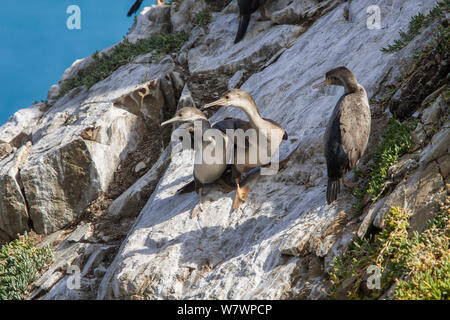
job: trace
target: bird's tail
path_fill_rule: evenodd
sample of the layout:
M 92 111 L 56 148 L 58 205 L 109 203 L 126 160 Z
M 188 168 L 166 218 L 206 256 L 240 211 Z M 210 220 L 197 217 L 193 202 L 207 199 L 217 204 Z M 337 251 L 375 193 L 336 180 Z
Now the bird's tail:
M 141 5 L 143 0 L 136 0 L 136 1 L 130 9 L 127 15 L 129 17 L 138 11 Z
M 188 193 L 196 191 L 195 185 L 195 181 L 192 181 L 190 182 L 184 186 L 180 188 L 177 192 L 177 193 L 182 194 Z
M 329 204 L 330 204 L 337 199 L 337 196 L 340 191 L 340 181 L 338 180 L 334 180 L 328 179 L 327 191 L 326 196 L 328 205 Z
M 251 15 L 244 15 L 240 17 L 240 20 L 237 34 L 234 42 L 235 44 L 242 40 L 242 39 L 244 36 L 248 27 L 250 20 Z

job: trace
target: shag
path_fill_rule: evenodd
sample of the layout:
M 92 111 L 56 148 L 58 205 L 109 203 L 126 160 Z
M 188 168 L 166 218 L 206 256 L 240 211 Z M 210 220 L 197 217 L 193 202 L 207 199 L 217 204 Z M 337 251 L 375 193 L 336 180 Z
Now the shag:
M 127 15 L 129 17 L 138 11 L 142 4 L 143 0 L 136 0 L 136 1 L 130 9 Z M 161 5 L 165 4 L 165 1 L 163 0 L 156 0 L 157 4 L 157 5 Z
M 230 161 L 227 158 L 227 148 L 231 148 L 230 141 L 226 133 L 226 129 L 231 129 L 244 128 L 250 126 L 245 121 L 229 118 L 219 122 L 212 126 L 205 115 L 198 109 L 191 107 L 186 107 L 179 110 L 173 118 L 162 123 L 161 126 L 177 122 L 188 122 L 193 124 L 194 135 L 201 137 L 202 141 L 193 141 L 196 143 L 195 150 L 200 150 L 204 151 L 208 148 L 213 149 L 214 145 L 222 146 L 223 158 L 217 163 L 210 163 L 211 161 L 205 161 L 205 156 L 206 152 L 195 152 L 195 161 L 193 175 L 194 176 L 195 190 L 200 195 L 199 210 L 202 211 L 202 198 L 205 185 L 217 182 L 223 186 L 224 182 L 221 178 L 229 166 Z M 192 215 L 193 218 L 199 213 L 196 207 Z M 205 132 L 210 129 L 208 137 L 205 137 Z M 211 152 L 212 156 L 215 156 L 214 152 Z M 199 130 L 198 133 L 194 131 Z M 216 141 L 220 139 L 223 141 Z
M 326 80 L 313 86 L 313 89 L 329 85 L 343 86 L 345 90 L 344 94 L 339 100 L 333 111 L 326 130 L 324 138 L 324 151 L 327 164 L 328 176 L 328 181 L 326 197 L 328 205 L 335 201 L 340 190 L 340 178 L 345 187 L 352 188 L 357 184 L 345 182 L 343 177 L 345 173 L 357 166 L 366 149 L 368 143 L 371 127 L 371 113 L 366 91 L 357 81 L 356 77 L 350 70 L 345 67 L 338 67 L 326 73 Z
M 242 40 L 245 34 L 249 24 L 251 16 L 260 7 L 261 17 L 259 20 L 267 20 L 269 19 L 266 14 L 265 7 L 265 2 L 268 0 L 238 0 L 239 12 L 239 25 L 237 34 L 234 42 L 235 44 Z
M 251 190 L 247 187 L 244 189 L 239 186 L 241 175 L 257 167 L 266 166 L 271 164 L 270 160 L 278 150 L 282 140 L 287 140 L 288 136 L 286 132 L 281 125 L 272 120 L 262 118 L 259 113 L 256 103 L 250 94 L 244 90 L 236 89 L 232 89 L 226 93 L 222 98 L 204 106 L 203 110 L 215 106 L 222 106 L 235 107 L 243 111 L 249 119 L 249 125 L 245 131 L 251 128 L 255 130 L 256 135 L 258 138 L 256 143 L 252 143 L 251 139 L 246 141 L 245 145 L 234 145 L 236 149 L 232 175 L 233 180 L 236 184 L 236 194 L 233 207 L 235 211 L 246 199 L 247 195 Z M 263 136 L 265 143 L 258 139 Z M 265 147 L 266 150 L 260 149 Z M 287 162 L 285 158 L 284 162 Z

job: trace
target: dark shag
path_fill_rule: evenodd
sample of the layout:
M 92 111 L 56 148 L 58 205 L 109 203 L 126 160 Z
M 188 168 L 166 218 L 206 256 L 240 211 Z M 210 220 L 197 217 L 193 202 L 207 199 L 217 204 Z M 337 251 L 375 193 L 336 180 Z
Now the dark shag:
M 345 67 L 339 67 L 327 72 L 325 81 L 312 87 L 317 88 L 328 85 L 344 86 L 345 92 L 335 107 L 327 127 L 324 138 L 324 151 L 327 164 L 328 178 L 327 192 L 326 195 L 327 203 L 330 204 L 337 199 L 337 196 L 340 191 L 340 179 L 345 187 L 353 188 L 356 184 L 344 182 L 343 175 L 357 166 L 367 147 L 371 126 L 371 115 L 366 90 L 357 81 L 355 76 L 350 70 Z

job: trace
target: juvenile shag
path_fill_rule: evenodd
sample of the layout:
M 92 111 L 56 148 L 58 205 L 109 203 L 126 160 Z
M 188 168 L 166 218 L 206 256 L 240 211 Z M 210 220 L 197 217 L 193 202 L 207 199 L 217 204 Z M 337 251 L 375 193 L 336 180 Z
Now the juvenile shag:
M 138 11 L 142 4 L 143 0 L 136 0 L 136 1 L 130 9 L 127 15 L 129 17 Z M 159 5 L 165 4 L 164 0 L 156 0 L 158 6 Z
M 258 138 L 256 144 L 248 139 L 244 145 L 237 145 L 236 149 L 232 176 L 236 184 L 236 193 L 233 209 L 235 211 L 246 198 L 250 190 L 248 187 L 242 189 L 239 184 L 241 175 L 257 167 L 266 166 L 271 164 L 270 160 L 278 150 L 282 140 L 287 140 L 287 134 L 281 125 L 272 120 L 262 118 L 259 113 L 258 109 L 254 100 L 248 92 L 238 89 L 232 89 L 226 93 L 223 97 L 218 100 L 203 106 L 203 110 L 214 106 L 222 106 L 235 107 L 243 111 L 249 119 L 249 128 L 254 129 Z M 263 144 L 259 137 L 261 137 L 265 140 Z
M 265 9 L 265 4 L 267 0 L 238 0 L 239 12 L 239 25 L 237 34 L 234 42 L 235 44 L 242 40 L 245 34 L 249 24 L 251 16 L 254 12 L 260 8 L 261 14 L 261 20 L 265 20 L 269 19 L 266 14 Z
M 352 188 L 357 184 L 353 183 L 348 183 L 344 181 L 343 177 L 345 173 L 357 166 L 366 149 L 369 138 L 371 126 L 371 114 L 366 91 L 357 81 L 356 77 L 350 70 L 345 67 L 339 67 L 326 73 L 326 80 L 312 87 L 317 88 L 328 85 L 344 86 L 345 92 L 336 105 L 329 121 L 324 138 L 324 151 L 327 164 L 328 176 L 328 181 L 326 197 L 328 205 L 337 199 L 340 188 L 340 178 L 345 187 Z
M 199 194 L 200 198 L 199 204 L 201 210 L 203 190 L 205 185 L 213 183 L 220 178 L 227 168 L 226 150 L 229 139 L 221 130 L 215 129 L 215 133 L 214 137 L 211 136 L 207 139 L 203 139 L 204 135 L 206 131 L 212 129 L 212 127 L 206 116 L 198 109 L 191 107 L 185 107 L 178 111 L 173 118 L 162 123 L 161 126 L 177 122 L 189 122 L 194 124 L 194 135 L 201 137 L 201 141 L 195 141 L 196 145 L 196 150 L 204 150 L 213 146 L 218 143 L 221 143 L 224 148 L 223 159 L 217 163 L 210 163 L 204 160 L 205 153 L 196 151 L 195 156 L 195 160 L 193 173 L 195 185 L 195 191 Z M 195 208 L 193 212 L 193 218 L 198 214 Z M 222 141 L 217 141 L 214 139 L 222 139 Z
M 230 160 L 226 158 L 231 152 L 227 152 L 227 148 L 232 148 L 231 141 L 226 133 L 227 128 L 235 130 L 239 128 L 245 129 L 249 127 L 248 123 L 238 119 L 228 118 L 217 123 L 212 126 L 204 114 L 198 109 L 190 107 L 186 107 L 179 110 L 173 118 L 162 123 L 161 126 L 177 122 L 188 122 L 193 124 L 194 135 L 201 137 L 201 141 L 193 141 L 198 145 L 194 146 L 196 151 L 193 175 L 194 176 L 195 190 L 200 196 L 199 206 L 200 212 L 202 209 L 202 200 L 203 190 L 206 185 L 217 182 L 223 185 L 222 176 L 229 167 Z M 214 163 L 204 157 L 208 154 L 206 150 L 213 151 L 215 145 L 222 146 L 222 153 L 223 157 Z M 195 217 L 198 212 L 197 207 L 193 212 L 192 216 Z M 215 156 L 215 152 L 211 152 L 211 156 Z M 198 152 L 201 148 L 202 152 Z M 208 135 L 206 135 L 208 129 Z

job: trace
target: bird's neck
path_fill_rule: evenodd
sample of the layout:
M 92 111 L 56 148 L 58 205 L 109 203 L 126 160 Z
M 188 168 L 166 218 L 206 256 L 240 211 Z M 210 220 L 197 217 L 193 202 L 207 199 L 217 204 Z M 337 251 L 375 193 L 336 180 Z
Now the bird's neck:
M 345 93 L 347 94 L 357 92 L 360 86 L 356 80 L 357 79 L 347 79 L 344 81 L 342 81 L 345 89 Z
M 194 143 L 195 149 L 196 151 L 200 150 L 204 148 L 206 144 L 203 138 L 207 130 L 211 129 L 211 125 L 209 121 L 205 119 L 200 119 L 202 120 L 198 120 L 194 121 Z
M 254 101 L 252 101 L 246 100 L 241 103 L 240 108 L 243 112 L 245 112 L 247 116 L 252 127 L 253 127 L 258 130 L 263 128 L 266 121 L 261 117 L 259 113 L 256 105 Z
M 206 130 L 211 129 L 211 125 L 209 121 L 205 119 L 200 119 L 202 120 L 198 120 L 194 121 L 194 133 L 202 137 L 204 134 Z

